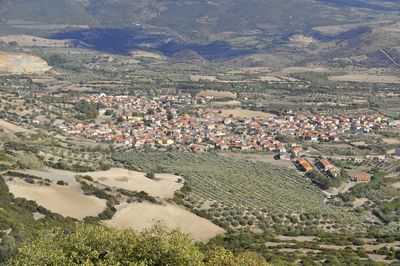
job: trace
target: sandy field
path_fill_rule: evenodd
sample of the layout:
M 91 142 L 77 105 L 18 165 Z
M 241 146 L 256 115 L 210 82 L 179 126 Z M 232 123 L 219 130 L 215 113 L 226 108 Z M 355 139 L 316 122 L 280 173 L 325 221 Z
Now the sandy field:
M 132 52 L 132 56 L 135 58 L 150 58 L 159 60 L 163 60 L 166 58 L 160 54 L 152 52 L 143 51 L 141 50 L 137 50 L 139 51 L 134 51 Z
M 31 170 L 33 169 L 16 171 L 14 172 L 18 172 L 35 176 L 40 177 L 44 179 L 48 179 L 54 182 L 61 180 L 71 185 L 80 183 L 76 182 L 75 177 L 78 174 L 73 172 L 65 170 L 61 170 L 50 168 L 46 168 L 42 170 Z
M 215 81 L 217 80 L 216 76 L 212 76 L 198 75 L 190 75 L 191 82 L 192 81 L 196 82 L 201 81 Z
M 400 182 L 396 182 L 398 183 L 395 183 L 391 185 L 392 187 L 400 189 Z
M 9 35 L 5 36 L 1 36 L 0 39 L 1 40 L 7 43 L 15 41 L 19 46 L 28 46 L 33 47 L 31 46 L 46 47 L 69 47 L 69 41 L 65 40 L 55 40 L 42 38 L 34 36 L 26 35 Z
M 236 99 L 237 97 L 236 93 L 231 92 L 227 91 L 223 91 L 207 90 L 203 90 L 198 93 L 198 96 L 202 96 L 205 97 L 210 96 L 216 98 L 229 98 Z
M 242 68 L 241 68 L 229 71 L 228 73 L 231 74 L 235 74 L 252 73 L 265 73 L 269 72 L 274 68 L 268 67 L 244 67 Z
M 259 80 L 263 81 L 274 82 L 280 82 L 283 80 L 277 77 L 271 76 L 262 76 L 258 78 L 260 79 Z
M 293 35 L 288 39 L 292 42 L 301 44 L 306 45 L 307 45 L 311 44 L 315 42 L 315 39 L 311 37 L 303 35 Z
M 99 182 L 107 186 L 125 189 L 133 191 L 144 191 L 153 196 L 163 198 L 169 198 L 173 197 L 174 193 L 181 188 L 183 184 L 177 182 L 178 176 L 170 174 L 156 174 L 156 180 L 152 180 L 146 177 L 145 178 L 145 173 L 133 171 L 121 168 L 113 168 L 107 171 L 90 172 L 81 174 L 82 175 L 88 175 L 90 176 Z
M 233 100 L 231 101 L 216 102 L 212 102 L 211 105 L 214 106 L 240 106 L 241 104 L 241 102 L 239 101 Z
M 224 152 L 220 155 L 230 158 L 238 158 L 252 161 L 257 162 L 261 162 L 271 164 L 273 165 L 287 167 L 292 169 L 296 169 L 294 165 L 291 161 L 279 160 L 274 159 L 275 154 L 252 153 L 240 153 L 228 152 Z
M 0 128 L 15 134 L 16 133 L 20 132 L 27 133 L 35 133 L 34 131 L 26 129 L 14 124 L 8 122 L 4 120 L 0 119 Z
M 354 200 L 353 203 L 353 207 L 356 208 L 360 207 L 365 204 L 365 203 L 369 201 L 367 198 L 358 198 Z
M 234 117 L 247 118 L 252 118 L 256 117 L 265 118 L 269 118 L 274 117 L 274 115 L 269 113 L 259 111 L 255 111 L 242 109 L 224 109 L 222 110 L 221 111 L 223 116 L 228 116 L 233 115 Z
M 118 206 L 118 210 L 113 219 L 105 222 L 109 226 L 121 228 L 132 228 L 138 230 L 142 230 L 145 228 L 149 227 L 158 221 L 165 222 L 166 226 L 173 228 L 180 228 L 183 232 L 192 234 L 196 241 L 206 241 L 216 236 L 216 235 L 224 233 L 224 230 L 209 221 L 194 214 L 176 205 L 168 204 L 164 206 L 158 205 L 154 205 L 147 203 L 132 203 Z
M 298 73 L 308 72 L 323 73 L 328 73 L 333 71 L 329 69 L 322 67 L 286 67 L 288 68 L 284 68 L 274 74 L 278 76 L 282 76 L 281 75 L 285 76 L 289 74 Z
M 306 242 L 310 242 L 315 240 L 316 238 L 312 236 L 300 236 L 292 237 L 280 235 L 275 238 L 282 241 L 289 241 Z
M 383 138 L 383 142 L 390 145 L 396 145 L 400 144 L 400 139 L 392 138 Z
M 400 77 L 392 76 L 387 75 L 387 76 L 370 75 L 360 74 L 346 74 L 348 75 L 336 76 L 331 76 L 330 75 L 329 80 L 334 81 L 340 81 L 357 82 L 378 83 L 400 83 Z
M 50 186 L 42 186 L 35 184 L 29 184 L 20 179 L 15 178 L 11 181 L 7 181 L 11 193 L 16 197 L 24 198 L 35 201 L 38 204 L 54 212 L 64 216 L 78 219 L 82 219 L 87 216 L 96 216 L 106 208 L 106 201 L 92 196 L 85 196 L 79 185 L 61 186 L 54 184 Z

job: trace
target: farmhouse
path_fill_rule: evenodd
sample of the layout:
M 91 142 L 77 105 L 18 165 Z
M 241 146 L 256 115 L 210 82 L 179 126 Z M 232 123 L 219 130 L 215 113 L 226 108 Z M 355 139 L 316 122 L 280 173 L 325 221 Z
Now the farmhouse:
M 297 161 L 298 166 L 300 169 L 301 170 L 307 172 L 312 172 L 316 169 L 314 167 L 307 159 L 303 158 L 299 158 Z
M 355 177 L 355 181 L 358 182 L 363 183 L 367 183 L 371 181 L 371 178 L 369 174 L 364 172 L 362 172 L 358 173 Z
M 323 171 L 327 172 L 334 168 L 334 166 L 326 159 L 322 159 L 318 160 L 317 164 Z

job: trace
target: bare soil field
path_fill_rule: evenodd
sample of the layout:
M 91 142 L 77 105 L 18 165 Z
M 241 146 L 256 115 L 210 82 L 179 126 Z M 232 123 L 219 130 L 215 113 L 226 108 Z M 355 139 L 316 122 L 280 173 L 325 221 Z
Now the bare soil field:
M 263 76 L 259 77 L 259 80 L 263 81 L 274 82 L 282 82 L 282 79 L 278 78 L 279 77 L 269 76 Z
M 192 81 L 196 82 L 201 81 L 215 81 L 217 80 L 216 76 L 212 76 L 198 75 L 190 75 L 191 82 Z
M 400 139 L 392 138 L 383 138 L 383 142 L 390 145 L 399 145 L 400 143 Z
M 392 187 L 400 189 L 400 182 L 396 182 L 398 183 L 395 183 L 391 185 Z
M 284 68 L 277 72 L 274 72 L 273 75 L 280 76 L 286 76 L 290 74 L 297 73 L 309 72 L 322 73 L 329 73 L 334 71 L 332 70 L 327 68 L 321 67 L 286 67 L 288 68 Z
M 223 91 L 207 90 L 203 90 L 199 92 L 198 95 L 199 96 L 207 97 L 208 96 L 216 98 L 227 98 L 236 99 L 237 97 L 236 93 L 231 92 L 227 91 Z
M 214 237 L 219 234 L 223 234 L 224 230 L 209 221 L 194 214 L 178 206 L 170 204 L 167 204 L 163 206 L 159 205 L 154 205 L 147 203 L 134 203 L 122 205 L 117 207 L 117 212 L 111 220 L 104 222 L 109 226 L 121 228 L 132 228 L 138 230 L 142 230 L 151 226 L 158 221 L 163 221 L 169 228 L 180 228 L 183 232 L 192 234 L 196 241 L 206 241 Z
M 21 132 L 22 133 L 34 134 L 35 133 L 33 130 L 29 130 L 14 124 L 8 122 L 4 120 L 0 119 L 0 128 L 4 130 L 7 133 L 11 133 L 13 134 Z
M 354 200 L 353 203 L 353 208 L 357 208 L 362 206 L 363 205 L 367 202 L 370 201 L 366 198 L 358 198 Z
M 69 41 L 65 40 L 54 40 L 42 38 L 34 36 L 26 35 L 9 35 L 5 36 L 1 36 L 0 39 L 1 40 L 7 43 L 12 42 L 16 42 L 19 46 L 36 47 L 34 46 L 41 47 L 69 47 Z
M 132 54 L 134 58 L 150 58 L 159 60 L 163 60 L 166 58 L 160 54 L 152 52 L 145 51 L 139 50 L 136 51 L 133 51 Z
M 270 67 L 244 67 L 242 68 L 241 68 L 229 71 L 228 73 L 231 74 L 237 74 L 252 73 L 250 74 L 259 73 L 267 73 L 272 71 L 272 68 Z
M 289 241 L 306 242 L 311 242 L 315 240 L 316 238 L 312 236 L 299 236 L 295 237 L 285 236 L 280 235 L 275 238 L 282 241 Z
M 42 170 L 31 170 L 33 169 L 16 171 L 25 174 L 27 174 L 43 178 L 44 179 L 48 179 L 54 182 L 61 180 L 71 185 L 74 184 L 79 184 L 75 179 L 76 173 L 69 171 L 65 170 L 61 170 L 50 168 L 46 168 Z
M 247 118 L 253 118 L 258 117 L 266 119 L 273 117 L 275 116 L 273 114 L 259 111 L 255 111 L 243 109 L 224 109 L 222 110 L 221 111 L 222 115 L 227 116 L 233 115 L 234 117 Z
M 106 208 L 106 201 L 93 196 L 85 196 L 79 185 L 61 186 L 53 184 L 49 186 L 46 186 L 34 184 L 29 184 L 22 180 L 16 178 L 11 181 L 7 181 L 11 193 L 16 197 L 24 198 L 35 201 L 38 204 L 54 212 L 64 216 L 78 219 L 82 219 L 87 216 L 96 216 Z
M 214 106 L 240 106 L 241 104 L 241 102 L 239 101 L 233 100 L 231 101 L 216 102 L 212 102 L 211 105 Z
M 290 168 L 295 169 L 295 167 L 293 163 L 289 161 L 279 160 L 274 159 L 275 154 L 250 153 L 246 154 L 247 153 L 243 153 L 223 152 L 225 153 L 221 153 L 221 155 L 226 157 L 233 158 L 237 158 L 258 162 L 262 162 L 267 163 L 278 166 L 284 166 Z
M 88 175 L 90 176 L 99 182 L 107 186 L 125 189 L 133 191 L 144 191 L 148 193 L 153 196 L 163 198 L 170 198 L 174 196 L 175 191 L 179 190 L 183 185 L 182 183 L 178 183 L 177 181 L 180 177 L 170 174 L 155 174 L 156 180 L 148 179 L 150 178 L 145 177 L 145 173 L 140 172 L 130 171 L 126 169 L 120 168 L 113 168 L 107 171 L 90 172 L 81 175 Z
M 386 76 L 358 74 L 346 74 L 348 75 L 336 76 L 331 76 L 330 75 L 329 80 L 334 81 L 346 81 L 351 82 L 370 83 L 388 83 L 395 84 L 400 83 L 400 77 L 393 76 L 387 75 Z

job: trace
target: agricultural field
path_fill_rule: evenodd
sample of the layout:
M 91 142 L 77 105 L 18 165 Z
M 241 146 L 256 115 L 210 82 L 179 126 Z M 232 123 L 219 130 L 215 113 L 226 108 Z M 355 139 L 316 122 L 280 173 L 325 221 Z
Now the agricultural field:
M 259 111 L 255 111 L 242 109 L 224 109 L 220 110 L 222 115 L 225 116 L 230 116 L 242 118 L 252 118 L 259 117 L 265 119 L 267 119 L 273 117 L 273 114 L 268 113 Z
M 148 203 L 132 203 L 128 204 L 117 206 L 117 211 L 113 218 L 104 222 L 106 224 L 113 227 L 124 228 L 132 228 L 138 230 L 142 230 L 151 226 L 160 221 L 170 228 L 178 228 L 184 232 L 192 235 L 196 241 L 201 241 L 205 242 L 219 234 L 222 234 L 226 231 L 204 218 L 200 217 L 183 208 L 183 207 L 168 203 L 163 205 L 156 205 Z
M 210 219 L 215 223 L 226 228 L 250 228 L 254 230 L 272 228 L 286 232 L 300 230 L 306 226 L 319 226 L 341 228 L 355 227 L 356 215 L 334 206 L 324 204 L 324 194 L 294 170 L 284 167 L 279 167 L 264 163 L 238 159 L 226 158 L 214 154 L 200 155 L 189 153 L 150 151 L 152 152 L 116 152 L 113 156 L 114 160 L 125 164 L 126 167 L 140 171 L 152 171 L 178 174 L 184 178 L 185 184 L 180 193 L 175 194 L 174 201 L 183 204 L 196 213 Z M 362 221 L 363 217 L 358 217 Z
M 30 184 L 24 181 L 16 179 L 7 181 L 7 184 L 11 193 L 16 197 L 23 198 L 34 201 L 38 204 L 55 213 L 61 214 L 65 217 L 69 217 L 78 219 L 82 219 L 88 216 L 96 216 L 104 210 L 106 206 L 106 202 L 93 196 L 85 196 L 79 185 L 62 185 L 52 184 L 48 185 Z
M 152 196 L 161 198 L 165 199 L 168 198 L 172 198 L 175 192 L 180 189 L 183 185 L 183 181 L 180 177 L 170 174 L 160 174 L 156 173 L 152 179 L 146 177 L 146 173 L 127 170 L 128 169 L 116 168 L 111 168 L 110 170 L 93 172 L 81 173 L 84 175 L 91 176 L 92 178 L 100 183 L 110 187 L 114 187 L 132 191 L 144 191 L 148 193 Z

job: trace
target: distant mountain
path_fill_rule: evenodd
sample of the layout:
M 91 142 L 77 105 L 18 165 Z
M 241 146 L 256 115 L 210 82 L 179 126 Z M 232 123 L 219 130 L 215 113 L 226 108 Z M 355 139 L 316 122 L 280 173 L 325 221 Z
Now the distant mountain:
M 384 36 L 384 33 L 376 34 L 368 24 L 372 21 L 398 18 L 400 14 L 400 2 L 393 0 L 199 0 L 185 0 L 0 0 L 0 35 L 13 34 L 26 34 L 75 39 L 77 44 L 101 51 L 117 53 L 129 53 L 131 49 L 154 50 L 169 56 L 188 49 L 209 60 L 248 56 L 252 54 L 281 52 L 276 60 L 281 56 L 284 61 L 295 62 L 316 57 L 321 53 L 329 57 L 335 55 L 348 55 L 339 48 L 343 46 L 353 53 L 359 54 L 363 52 L 374 53 L 374 48 L 387 48 L 382 39 L 369 40 L 369 36 Z M 305 49 L 297 47 L 294 54 L 289 39 L 295 34 L 315 38 L 318 49 L 310 50 L 309 44 Z M 332 34 L 317 32 L 315 28 L 354 24 L 361 25 Z M 330 42 L 329 47 L 319 45 Z M 287 56 L 288 52 L 295 60 Z M 396 34 L 396 30 L 389 33 Z M 364 49 L 358 46 L 369 47 Z

